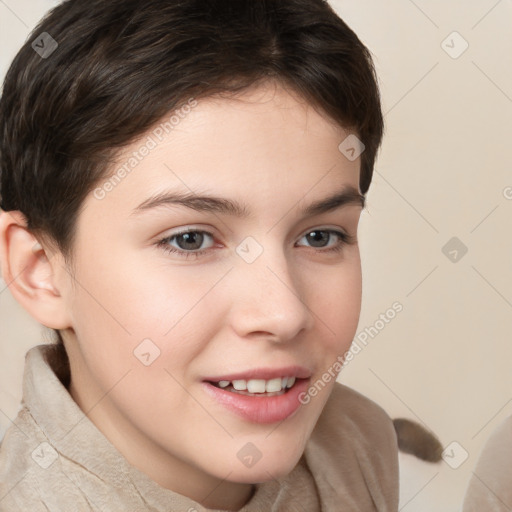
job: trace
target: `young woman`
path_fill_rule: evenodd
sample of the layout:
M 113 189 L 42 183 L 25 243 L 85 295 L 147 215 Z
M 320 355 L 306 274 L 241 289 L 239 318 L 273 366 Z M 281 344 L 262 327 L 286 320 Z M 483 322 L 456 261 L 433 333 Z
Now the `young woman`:
M 0 104 L 1 267 L 12 294 L 35 319 L 56 333 L 56 343 L 34 346 L 26 356 L 22 409 L 3 440 L 0 452 L 0 510 L 13 511 L 265 511 L 395 511 L 398 505 L 397 441 L 391 420 L 378 405 L 335 381 L 357 328 L 361 302 L 361 270 L 356 231 L 384 128 L 378 89 L 369 52 L 324 0 L 91 0 L 68 0 L 54 9 L 34 31 L 9 68 Z

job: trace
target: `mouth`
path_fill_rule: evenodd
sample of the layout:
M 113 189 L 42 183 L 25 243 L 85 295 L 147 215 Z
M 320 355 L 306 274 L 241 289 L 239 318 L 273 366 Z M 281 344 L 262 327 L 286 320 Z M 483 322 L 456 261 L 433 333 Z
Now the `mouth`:
M 254 423 L 268 424 L 282 421 L 296 414 L 301 405 L 300 397 L 308 388 L 312 372 L 302 367 L 293 366 L 279 369 L 255 369 L 240 373 L 207 378 L 203 380 L 204 390 L 208 396 L 216 402 L 244 420 Z
M 205 381 L 213 386 L 230 392 L 247 396 L 260 397 L 280 396 L 286 393 L 295 386 L 298 380 L 305 380 L 292 377 L 278 377 L 266 380 L 264 379 L 243 379 L 212 381 Z

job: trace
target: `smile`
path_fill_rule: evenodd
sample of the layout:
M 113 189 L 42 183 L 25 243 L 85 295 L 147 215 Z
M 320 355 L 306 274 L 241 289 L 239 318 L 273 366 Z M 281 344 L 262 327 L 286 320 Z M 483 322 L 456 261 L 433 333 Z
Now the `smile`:
M 231 392 L 238 393 L 250 396 L 255 396 L 264 394 L 268 396 L 276 396 L 285 393 L 287 389 L 289 389 L 293 387 L 296 381 L 296 377 L 279 377 L 268 380 L 260 379 L 249 379 L 251 380 L 240 379 L 231 381 L 227 380 L 223 380 L 218 382 L 212 382 L 213 385 Z
M 252 423 L 269 424 L 283 421 L 296 413 L 301 406 L 299 395 L 307 390 L 311 378 L 312 372 L 303 367 L 294 366 L 280 369 L 256 369 L 236 374 L 208 378 L 203 381 L 203 389 L 216 406 L 221 406 L 226 410 L 244 420 Z

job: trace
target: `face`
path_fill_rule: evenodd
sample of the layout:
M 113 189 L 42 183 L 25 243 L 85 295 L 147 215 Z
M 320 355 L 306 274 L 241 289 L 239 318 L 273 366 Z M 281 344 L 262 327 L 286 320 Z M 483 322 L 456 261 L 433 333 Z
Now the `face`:
M 62 288 L 72 325 L 63 334 L 72 366 L 72 396 L 90 417 L 128 460 L 168 488 L 191 495 L 225 479 L 234 485 L 261 482 L 288 474 L 297 463 L 335 382 L 329 377 L 327 386 L 303 405 L 304 392 L 320 378 L 349 347 L 358 325 L 361 297 L 361 267 L 356 235 L 362 206 L 359 188 L 359 159 L 350 162 L 337 147 L 350 134 L 280 87 L 260 87 L 233 99 L 207 98 L 182 110 L 169 133 L 156 127 L 121 153 L 113 173 L 127 164 L 112 180 L 99 183 L 86 200 L 77 225 L 73 275 Z M 339 200 L 324 203 L 335 195 Z

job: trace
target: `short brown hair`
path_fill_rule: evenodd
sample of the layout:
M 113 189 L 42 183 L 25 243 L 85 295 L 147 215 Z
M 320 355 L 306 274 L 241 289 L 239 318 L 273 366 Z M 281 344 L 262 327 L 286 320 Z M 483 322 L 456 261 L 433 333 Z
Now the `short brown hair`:
M 378 86 L 370 53 L 354 33 L 324 0 L 67 0 L 50 11 L 34 30 L 13 61 L 6 76 L 0 103 L 0 206 L 4 211 L 19 210 L 27 217 L 28 226 L 35 234 L 48 235 L 65 256 L 70 256 L 76 220 L 85 197 L 105 175 L 116 151 L 146 131 L 168 113 L 192 97 L 197 99 L 221 93 L 235 93 L 272 78 L 293 90 L 340 125 L 357 133 L 365 146 L 361 159 L 360 188 L 364 195 L 370 185 L 375 157 L 382 138 L 383 123 Z M 43 32 L 48 34 L 59 44 L 52 54 L 43 58 L 33 46 Z

